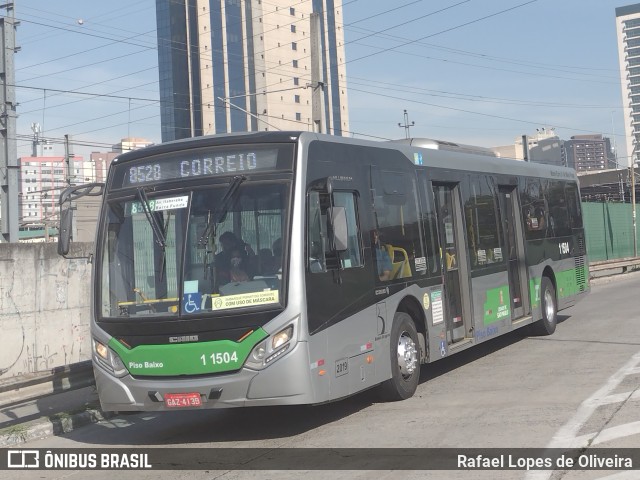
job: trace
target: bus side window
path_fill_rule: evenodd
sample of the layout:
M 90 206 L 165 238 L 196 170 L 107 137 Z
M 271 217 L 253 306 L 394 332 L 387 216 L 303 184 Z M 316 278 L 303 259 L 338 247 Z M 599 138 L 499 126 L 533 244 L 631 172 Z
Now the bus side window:
M 308 197 L 308 230 L 307 234 L 308 268 L 311 273 L 325 272 L 329 268 L 335 268 L 331 265 L 327 265 L 327 258 L 335 258 L 335 253 L 331 251 L 330 241 L 328 237 L 329 227 L 328 223 L 329 217 L 328 213 L 330 206 L 327 193 L 311 191 Z M 339 253 L 340 268 L 345 269 L 353 268 L 362 266 L 361 242 L 359 229 L 356 196 L 355 192 L 333 191 L 333 204 L 337 207 L 344 207 L 347 221 L 347 250 Z
M 357 217 L 356 194 L 352 192 L 343 192 L 337 191 L 333 193 L 335 206 L 345 208 L 347 223 L 347 232 L 348 236 L 347 251 L 340 255 L 341 264 L 343 269 L 349 268 L 353 268 L 362 266 L 361 246 L 359 230 Z
M 464 212 L 467 229 L 467 245 L 471 260 L 471 266 L 474 271 L 491 265 L 502 264 L 506 260 L 502 250 L 503 243 L 502 238 L 502 230 L 497 203 L 498 193 L 497 185 L 491 176 L 479 175 L 471 175 L 462 184 L 462 189 Z
M 547 185 L 547 181 L 536 178 L 527 178 L 520 188 L 522 207 L 522 211 L 523 223 L 525 227 L 525 235 L 527 240 L 535 240 L 545 238 L 550 227 L 548 220 L 548 214 L 546 204 L 545 193 Z
M 327 231 L 326 224 L 327 220 L 326 209 L 323 210 L 320 199 L 321 193 L 316 191 L 311 191 L 308 196 L 307 242 L 308 260 L 308 268 L 311 273 L 320 273 L 326 271 L 326 262 L 325 255 L 327 240 Z
M 579 196 L 577 186 L 575 183 L 568 183 L 565 190 L 569 219 L 571 223 L 571 227 L 575 229 L 580 229 L 583 225 L 581 213 L 580 197 Z
M 383 244 L 391 264 L 391 275 L 378 275 L 378 280 L 383 281 L 401 279 L 426 274 L 428 269 L 427 259 L 423 247 L 422 231 L 419 216 L 420 211 L 415 177 L 405 172 L 380 171 L 372 168 L 372 202 L 374 206 L 375 221 L 380 242 Z M 383 263 L 377 258 L 383 254 L 375 256 L 376 247 L 374 245 L 374 261 L 378 271 L 378 264 L 386 263 L 386 258 Z

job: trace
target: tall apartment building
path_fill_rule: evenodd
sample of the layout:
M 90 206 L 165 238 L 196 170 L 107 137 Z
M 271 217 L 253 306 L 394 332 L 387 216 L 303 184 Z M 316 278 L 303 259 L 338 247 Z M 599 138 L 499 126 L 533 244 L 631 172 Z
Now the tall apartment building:
M 627 154 L 630 158 L 628 165 L 631 165 L 631 156 L 636 163 L 640 157 L 640 3 L 616 8 L 616 24 L 621 81 L 622 96 Z
M 599 135 L 580 135 L 572 136 L 571 139 L 564 142 L 566 153 L 567 165 L 577 171 L 586 171 L 603 170 L 617 167 L 611 149 L 610 139 Z
M 81 156 L 75 156 L 71 170 L 67 175 L 67 168 L 64 156 L 44 156 L 42 157 L 23 157 L 18 159 L 19 171 L 19 224 L 38 223 L 57 220 L 59 211 L 58 198 L 61 191 L 66 187 L 68 175 L 77 183 L 85 183 L 85 177 L 92 181 L 90 176 L 91 166 L 86 166 Z
M 111 163 L 117 156 L 125 152 L 146 147 L 154 143 L 144 138 L 134 137 L 123 138 L 119 143 L 112 145 L 112 151 L 108 152 L 91 152 L 90 156 L 90 160 L 94 173 L 94 177 L 93 181 L 98 182 L 106 182 L 108 170 Z
M 318 130 L 316 120 L 321 120 L 322 131 L 340 136 L 349 129 L 342 10 L 342 0 L 156 0 L 162 134 L 162 141 L 217 133 L 268 130 Z M 312 59 L 312 37 L 317 39 L 315 53 Z M 312 25 L 318 25 L 318 35 L 312 35 Z M 318 101 L 320 92 L 324 90 L 323 101 Z M 319 73 L 312 76 L 315 67 Z

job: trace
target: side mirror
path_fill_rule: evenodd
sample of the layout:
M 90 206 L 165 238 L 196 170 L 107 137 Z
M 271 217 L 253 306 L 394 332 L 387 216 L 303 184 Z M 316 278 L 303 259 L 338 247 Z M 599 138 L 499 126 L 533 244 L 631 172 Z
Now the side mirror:
M 348 234 L 346 212 L 345 208 L 334 206 L 331 210 L 331 218 L 333 233 L 333 238 L 335 250 L 339 252 L 347 251 L 348 247 Z
M 60 223 L 59 236 L 57 250 L 59 255 L 63 256 L 67 255 L 69 251 L 72 233 L 73 215 L 73 211 L 70 205 L 67 209 L 61 211 L 60 216 Z
M 59 198 L 60 212 L 60 223 L 57 253 L 66 258 L 70 248 L 70 243 L 72 238 L 73 220 L 73 207 L 71 202 L 79 198 L 86 196 L 99 196 L 103 194 L 104 188 L 104 183 L 92 183 L 81 185 L 68 187 L 62 191 Z M 66 203 L 67 209 L 63 209 Z M 80 258 L 90 258 L 88 257 L 77 257 Z

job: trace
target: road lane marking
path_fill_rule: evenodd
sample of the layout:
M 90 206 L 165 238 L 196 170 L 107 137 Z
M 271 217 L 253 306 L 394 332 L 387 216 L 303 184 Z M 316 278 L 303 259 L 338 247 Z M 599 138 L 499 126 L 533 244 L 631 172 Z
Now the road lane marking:
M 638 352 L 622 367 L 610 377 L 606 383 L 579 406 L 574 416 L 562 427 L 557 432 L 546 448 L 557 448 L 585 447 L 589 444 L 574 445 L 574 441 L 579 431 L 583 427 L 599 406 L 603 404 L 603 400 L 610 396 L 612 391 L 640 364 L 640 352 Z
M 627 471 L 616 473 L 605 477 L 601 477 L 597 480 L 637 480 L 638 474 L 637 470 L 632 471 Z
M 640 431 L 640 422 L 635 422 L 617 427 L 613 427 L 597 432 L 579 436 L 577 434 L 600 406 L 612 403 L 619 403 L 631 398 L 635 398 L 640 394 L 639 390 L 617 394 L 611 394 L 628 375 L 636 374 L 640 369 L 640 352 L 636 352 L 620 369 L 610 376 L 606 383 L 589 397 L 581 403 L 573 417 L 560 428 L 546 447 L 547 449 L 560 448 L 586 448 L 601 434 L 611 435 L 612 439 L 635 434 Z M 538 470 L 526 472 L 525 480 L 547 480 L 552 476 L 553 470 Z M 622 474 L 633 473 L 635 476 L 608 476 L 606 480 L 623 480 L 637 478 L 637 471 L 631 472 L 621 472 Z M 607 441 L 599 438 L 597 443 Z
M 639 421 L 629 423 L 604 429 L 601 431 L 587 434 L 576 437 L 575 442 L 574 441 L 576 448 L 580 448 L 581 445 L 588 443 L 590 446 L 600 444 L 605 442 L 638 434 L 640 434 L 640 421 Z
M 609 404 L 620 403 L 624 401 L 640 399 L 640 390 L 635 390 L 637 391 L 632 391 L 610 395 L 600 400 L 601 403 L 598 406 Z

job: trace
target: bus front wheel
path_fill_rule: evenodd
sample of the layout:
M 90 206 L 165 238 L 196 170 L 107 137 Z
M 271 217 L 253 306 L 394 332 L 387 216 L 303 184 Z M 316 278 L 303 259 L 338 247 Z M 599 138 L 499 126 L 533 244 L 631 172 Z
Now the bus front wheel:
M 390 340 L 390 355 L 392 375 L 390 379 L 381 384 L 379 388 L 380 395 L 384 400 L 391 401 L 403 400 L 412 397 L 418 386 L 420 374 L 420 360 L 418 336 L 415 325 L 408 313 L 398 312 L 394 317 Z
M 556 328 L 557 320 L 557 306 L 555 289 L 552 282 L 547 276 L 543 276 L 541 282 L 540 289 L 540 293 L 542 314 L 542 318 L 532 325 L 534 334 L 541 336 L 553 334 Z

